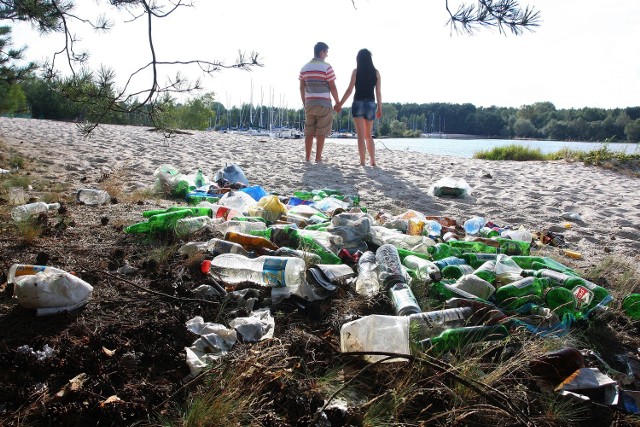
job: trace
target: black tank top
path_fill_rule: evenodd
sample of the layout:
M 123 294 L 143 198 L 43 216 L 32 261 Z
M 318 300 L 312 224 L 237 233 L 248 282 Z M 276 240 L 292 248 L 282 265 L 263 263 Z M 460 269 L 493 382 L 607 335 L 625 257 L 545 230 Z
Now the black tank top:
M 358 101 L 367 100 L 375 100 L 374 93 L 374 89 L 376 85 L 377 81 L 377 76 L 375 70 L 369 73 L 361 72 L 356 71 L 355 91 L 354 100 Z

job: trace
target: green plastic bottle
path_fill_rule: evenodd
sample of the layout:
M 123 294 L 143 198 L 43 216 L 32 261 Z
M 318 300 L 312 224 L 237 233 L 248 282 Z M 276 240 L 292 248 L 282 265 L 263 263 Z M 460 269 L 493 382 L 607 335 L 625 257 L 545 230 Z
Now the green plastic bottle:
M 424 350 L 436 353 L 442 353 L 447 351 L 464 347 L 472 343 L 476 342 L 494 340 L 500 340 L 510 336 L 507 328 L 503 325 L 484 325 L 482 326 L 476 326 L 453 328 L 443 331 L 440 335 L 421 341 L 420 344 Z
M 434 260 L 438 260 L 449 257 L 453 256 L 457 256 L 461 255 L 461 251 L 458 249 L 453 247 L 446 243 L 437 243 L 436 245 L 427 247 L 427 250 Z M 451 241 L 451 243 L 455 241 Z
M 128 234 L 136 234 L 152 232 L 167 231 L 173 230 L 178 219 L 194 216 L 194 213 L 188 209 L 183 209 L 164 213 L 157 214 L 148 218 L 147 222 L 142 222 L 131 225 L 125 228 L 124 232 Z
M 633 293 L 628 295 L 623 299 L 622 303 L 622 307 L 625 312 L 631 319 L 636 320 L 640 320 L 640 294 L 636 293 Z
M 543 290 L 549 286 L 549 279 L 533 277 L 527 277 L 496 289 L 495 295 L 498 305 L 506 310 L 514 310 L 528 302 L 541 302 L 543 294 Z

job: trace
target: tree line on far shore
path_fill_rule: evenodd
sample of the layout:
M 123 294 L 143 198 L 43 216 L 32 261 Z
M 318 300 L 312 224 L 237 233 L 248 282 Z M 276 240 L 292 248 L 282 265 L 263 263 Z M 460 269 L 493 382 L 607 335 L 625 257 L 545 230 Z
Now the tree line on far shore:
M 556 109 L 551 102 L 540 102 L 516 108 L 510 107 L 477 107 L 472 104 L 426 103 L 383 103 L 383 118 L 375 122 L 374 131 L 377 136 L 402 137 L 418 137 L 424 134 L 462 134 L 501 138 L 535 138 L 555 140 L 593 141 L 608 142 L 640 142 L 640 106 L 623 108 L 607 109 L 586 107 L 578 109 Z M 180 102 L 170 98 L 164 99 L 162 107 L 155 118 L 170 128 L 199 130 L 212 129 L 268 129 L 272 127 L 289 127 L 301 129 L 304 116 L 303 110 L 268 106 L 254 106 L 247 104 L 228 108 L 216 101 L 214 93 L 208 93 Z M 54 84 L 64 85 L 63 81 L 52 84 L 40 78 L 33 78 L 9 85 L 0 83 L 0 114 L 17 115 L 23 114 L 34 118 L 75 121 L 94 121 L 92 104 L 96 98 L 72 99 L 61 95 L 62 90 Z M 136 113 L 113 112 L 102 119 L 103 123 L 151 126 L 149 116 L 140 111 Z M 334 115 L 334 132 L 354 132 L 349 108 L 344 108 L 342 112 Z M 122 106 L 122 110 L 136 110 L 134 100 L 131 105 Z M 104 87 L 96 87 L 95 91 L 105 91 Z

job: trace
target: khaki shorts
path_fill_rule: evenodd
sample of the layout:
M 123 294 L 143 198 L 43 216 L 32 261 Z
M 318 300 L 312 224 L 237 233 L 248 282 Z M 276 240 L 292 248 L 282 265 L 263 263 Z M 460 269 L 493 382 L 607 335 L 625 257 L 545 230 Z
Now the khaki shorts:
M 333 109 L 321 106 L 310 106 L 305 108 L 305 135 L 315 135 L 313 136 L 321 135 L 330 136 L 332 130 L 333 116 Z

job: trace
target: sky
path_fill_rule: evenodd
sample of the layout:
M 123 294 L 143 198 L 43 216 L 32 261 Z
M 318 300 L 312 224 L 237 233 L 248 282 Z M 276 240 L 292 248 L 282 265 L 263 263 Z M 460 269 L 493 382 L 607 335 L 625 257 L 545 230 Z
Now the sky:
M 381 74 L 383 102 L 416 103 L 470 103 L 480 107 L 518 107 L 539 102 L 551 102 L 559 109 L 591 107 L 608 108 L 640 106 L 640 1 L 623 0 L 519 0 L 522 6 L 529 5 L 541 13 L 541 26 L 517 36 L 500 34 L 497 30 L 481 29 L 471 36 L 453 32 L 447 24 L 448 17 L 444 0 L 352 0 L 330 0 L 314 2 L 302 0 L 193 0 L 194 7 L 177 9 L 171 16 L 153 22 L 154 47 L 160 61 L 217 60 L 232 64 L 240 51 L 259 53 L 263 66 L 252 71 L 224 70 L 207 77 L 196 67 L 182 67 L 180 72 L 191 79 L 200 78 L 205 91 L 215 93 L 216 100 L 228 107 L 249 103 L 288 108 L 301 108 L 298 77 L 300 68 L 313 57 L 313 45 L 320 40 L 329 45 L 328 61 L 333 67 L 337 77 L 336 84 L 341 97 L 346 89 L 358 50 L 365 47 L 372 52 L 374 64 Z M 116 26 L 106 34 L 95 35 L 74 24 L 83 47 L 91 53 L 90 66 L 107 65 L 115 70 L 121 88 L 130 74 L 150 60 L 146 23 L 122 12 L 110 15 Z M 58 33 L 44 37 L 22 23 L 13 29 L 14 46 L 27 46 L 27 58 L 38 61 L 50 56 L 65 43 Z M 110 10 L 107 1 L 78 0 L 77 14 L 93 18 L 102 10 Z M 150 75 L 143 75 L 132 83 L 134 89 L 148 85 Z M 161 81 L 176 74 L 176 68 L 160 68 Z M 459 1 L 449 0 L 450 8 L 455 9 Z

